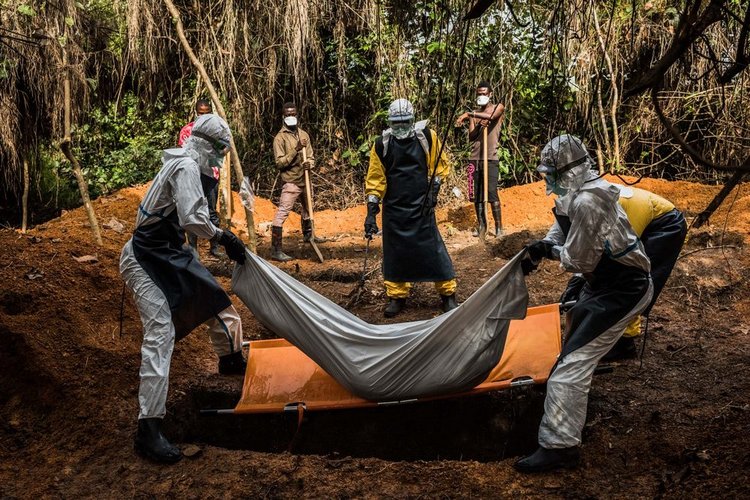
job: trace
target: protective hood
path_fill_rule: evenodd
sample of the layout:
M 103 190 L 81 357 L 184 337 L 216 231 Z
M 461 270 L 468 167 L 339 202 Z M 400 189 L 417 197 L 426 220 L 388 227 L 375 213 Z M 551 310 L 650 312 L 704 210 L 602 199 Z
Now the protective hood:
M 218 168 L 222 165 L 225 154 L 222 150 L 228 150 L 231 139 L 231 133 L 227 122 L 216 114 L 206 114 L 199 117 L 192 128 L 191 135 L 183 145 L 185 152 L 196 161 L 199 166 L 201 174 L 214 178 L 213 167 Z
M 589 173 L 594 164 L 586 148 L 578 138 L 572 135 L 564 134 L 553 139 L 543 148 L 539 165 L 537 171 L 543 174 L 554 176 L 555 184 L 559 189 L 565 192 L 564 196 L 569 196 L 580 190 L 584 183 L 592 178 Z M 551 194 L 552 190 L 548 183 L 547 194 Z
M 414 119 L 414 109 L 412 104 L 408 99 L 401 98 L 393 101 L 390 105 L 388 111 L 388 122 L 398 122 L 412 120 Z

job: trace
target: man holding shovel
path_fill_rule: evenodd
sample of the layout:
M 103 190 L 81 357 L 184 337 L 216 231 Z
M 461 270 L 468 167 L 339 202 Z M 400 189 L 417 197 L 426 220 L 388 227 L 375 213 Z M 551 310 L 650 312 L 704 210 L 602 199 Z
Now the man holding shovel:
M 274 139 L 273 146 L 276 166 L 280 171 L 281 179 L 283 183 L 278 208 L 272 223 L 272 251 L 271 256 L 273 260 L 285 262 L 293 259 L 283 251 L 283 225 L 298 198 L 302 195 L 302 229 L 304 242 L 320 243 L 326 240 L 313 236 L 313 225 L 307 204 L 312 208 L 312 199 L 308 200 L 305 193 L 306 187 L 306 173 L 314 164 L 314 157 L 308 133 L 298 126 L 296 105 L 290 101 L 283 105 L 282 112 L 283 125 Z M 309 190 L 311 194 L 311 185 Z
M 486 203 L 490 202 L 495 226 L 495 237 L 499 236 L 503 233 L 500 202 L 497 188 L 498 184 L 498 168 L 499 164 L 497 150 L 501 123 L 505 108 L 502 103 L 492 103 L 492 93 L 488 82 L 480 82 L 477 87 L 476 94 L 476 101 L 477 107 L 474 111 L 466 112 L 459 116 L 456 122 L 456 127 L 461 127 L 467 120 L 469 124 L 469 139 L 472 145 L 471 156 L 468 166 L 469 174 L 469 199 L 474 201 L 478 224 L 474 235 L 483 237 L 487 229 Z

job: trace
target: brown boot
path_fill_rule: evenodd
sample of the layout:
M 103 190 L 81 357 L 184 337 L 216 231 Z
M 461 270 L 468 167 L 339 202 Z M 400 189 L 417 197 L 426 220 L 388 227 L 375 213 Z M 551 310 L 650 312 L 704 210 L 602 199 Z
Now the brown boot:
M 272 226 L 272 248 L 271 259 L 275 261 L 286 262 L 294 259 L 282 251 L 283 229 L 284 228 L 280 227 Z

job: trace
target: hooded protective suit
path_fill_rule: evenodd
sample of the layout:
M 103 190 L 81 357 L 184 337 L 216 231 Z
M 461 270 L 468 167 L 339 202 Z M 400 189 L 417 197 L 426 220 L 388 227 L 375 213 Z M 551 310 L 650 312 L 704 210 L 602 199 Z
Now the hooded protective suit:
M 240 352 L 242 339 L 241 321 L 228 296 L 185 244 L 185 231 L 204 239 L 218 238 L 224 232 L 211 223 L 200 180 L 200 172 L 210 173 L 211 167 L 222 165 L 223 152 L 216 149 L 230 142 L 230 131 L 225 121 L 216 115 L 208 114 L 198 118 L 184 147 L 164 150 L 163 165 L 139 206 L 133 237 L 123 247 L 120 260 L 120 271 L 126 284 L 133 294 L 144 328 L 139 394 L 140 418 L 164 417 L 170 362 L 175 340 L 183 337 L 201 323 L 207 324 L 214 349 L 219 357 Z
M 409 295 L 412 282 L 433 281 L 439 294 L 443 296 L 452 296 L 456 289 L 455 273 L 451 260 L 438 229 L 433 208 L 436 204 L 440 181 L 450 173 L 450 167 L 444 154 L 438 158 L 441 148 L 440 141 L 436 133 L 426 127 L 427 121 L 414 122 L 414 112 L 412 104 L 407 99 L 398 99 L 390 105 L 388 114 L 390 125 L 376 141 L 371 150 L 365 190 L 372 221 L 379 210 L 378 204 L 382 201 L 383 211 L 383 273 L 388 298 L 403 299 Z M 435 179 L 430 187 L 433 170 Z
M 539 171 L 545 174 L 549 192 L 559 193 L 553 210 L 556 220 L 543 241 L 549 250 L 546 256 L 560 261 L 561 267 L 570 272 L 583 274 L 586 281 L 579 299 L 569 312 L 566 324 L 566 337 L 561 355 L 548 380 L 544 414 L 539 431 L 539 444 L 546 449 L 567 448 L 579 445 L 586 418 L 587 397 L 595 367 L 618 339 L 631 319 L 641 313 L 650 303 L 653 287 L 649 276 L 650 262 L 618 201 L 619 189 L 590 171 L 594 164 L 582 143 L 574 136 L 564 135 L 554 139 L 544 148 Z

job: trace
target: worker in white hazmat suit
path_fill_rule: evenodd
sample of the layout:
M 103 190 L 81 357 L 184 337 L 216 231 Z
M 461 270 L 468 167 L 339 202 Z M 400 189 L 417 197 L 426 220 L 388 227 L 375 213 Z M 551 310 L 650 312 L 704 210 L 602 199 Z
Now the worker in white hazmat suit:
M 198 118 L 184 147 L 164 150 L 163 165 L 139 206 L 134 234 L 123 248 L 120 260 L 120 271 L 127 286 L 133 294 L 144 328 L 140 374 L 139 400 L 140 410 L 135 448 L 142 455 L 161 462 L 177 462 L 182 456 L 180 449 L 170 443 L 161 433 L 161 425 L 165 412 L 170 364 L 175 341 L 185 336 L 201 323 L 206 323 L 214 350 L 219 357 L 219 372 L 223 374 L 244 374 L 246 362 L 241 350 L 242 334 L 241 320 L 226 293 L 185 243 L 185 232 L 221 244 L 230 258 L 241 264 L 245 261 L 245 247 L 235 235 L 212 224 L 200 179 L 201 172 L 210 172 L 212 167 L 220 167 L 229 148 L 230 131 L 226 122 L 216 115 L 207 114 Z
M 548 143 L 542 151 L 540 165 L 537 170 L 545 176 L 548 194 L 558 194 L 553 211 L 556 220 L 543 240 L 529 244 L 522 266 L 527 274 L 536 268 L 542 258 L 558 260 L 565 271 L 582 274 L 586 280 L 579 299 L 568 313 L 563 349 L 548 379 L 544 414 L 538 434 L 539 447 L 535 453 L 516 462 L 515 468 L 523 472 L 537 472 L 578 465 L 582 429 L 585 423 L 589 390 L 594 370 L 599 361 L 619 339 L 628 323 L 650 304 L 653 288 L 650 277 L 650 262 L 624 211 L 618 202 L 620 192 L 617 187 L 598 177 L 592 169 L 593 163 L 585 147 L 577 137 L 562 134 Z

